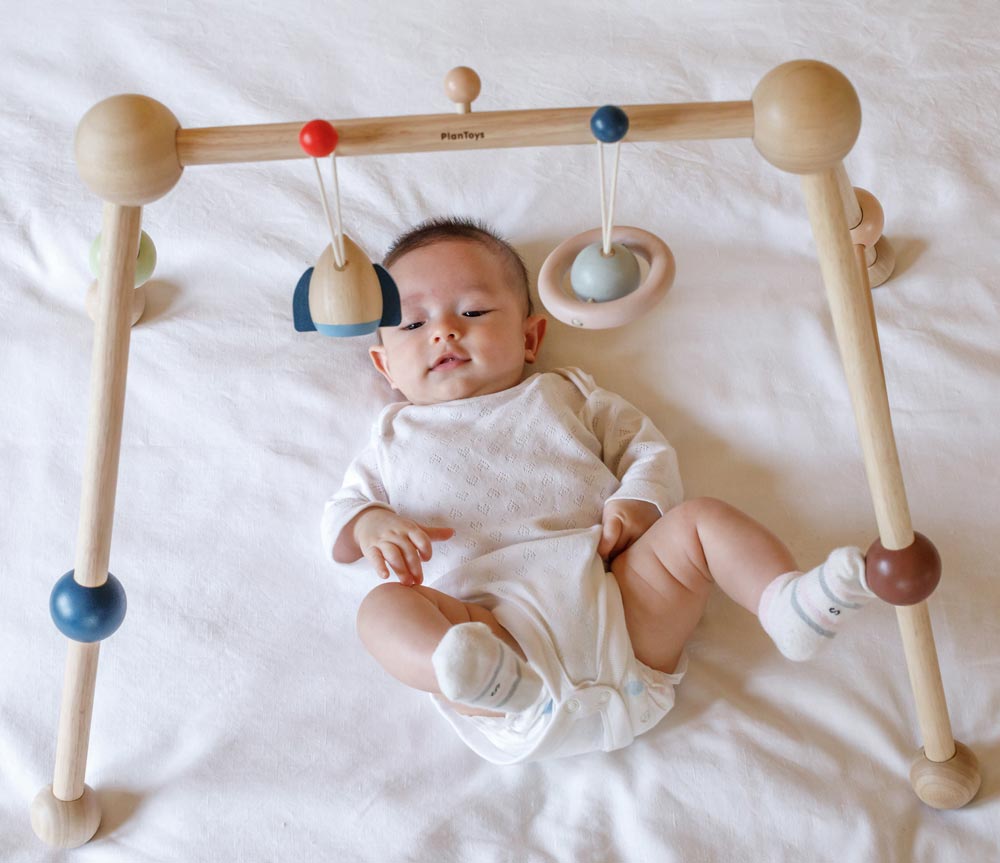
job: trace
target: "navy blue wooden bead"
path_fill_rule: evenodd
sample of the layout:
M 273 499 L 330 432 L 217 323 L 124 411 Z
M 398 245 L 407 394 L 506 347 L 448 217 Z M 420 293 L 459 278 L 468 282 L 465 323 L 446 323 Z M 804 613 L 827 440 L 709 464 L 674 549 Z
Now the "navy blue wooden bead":
M 50 596 L 50 613 L 57 628 L 67 637 L 75 641 L 88 643 L 103 640 L 115 632 L 124 620 L 126 609 L 126 598 L 124 589 L 119 580 L 109 573 L 106 582 L 98 587 L 84 587 L 74 580 L 74 570 L 70 570 L 57 581 Z
M 627 114 L 619 107 L 612 105 L 606 105 L 597 109 L 593 114 L 590 121 L 591 130 L 596 139 L 604 143 L 615 143 L 625 137 L 629 128 L 629 120 Z

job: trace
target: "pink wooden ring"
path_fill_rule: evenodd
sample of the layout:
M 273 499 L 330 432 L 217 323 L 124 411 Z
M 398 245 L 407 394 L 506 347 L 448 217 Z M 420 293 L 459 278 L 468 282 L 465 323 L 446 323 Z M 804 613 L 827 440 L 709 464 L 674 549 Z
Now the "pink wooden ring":
M 649 272 L 636 290 L 624 297 L 606 302 L 583 302 L 569 295 L 563 288 L 563 281 L 575 258 L 585 247 L 602 239 L 600 228 L 579 234 L 566 240 L 550 253 L 543 264 L 538 277 L 539 296 L 547 310 L 557 319 L 572 326 L 590 329 L 604 329 L 618 327 L 630 322 L 650 310 L 661 299 L 673 282 L 675 274 L 675 261 L 669 247 L 658 237 L 641 229 L 625 226 L 614 226 L 611 241 L 620 243 L 643 258 L 649 265 Z
M 884 228 L 884 212 L 878 200 L 869 192 L 863 188 L 853 187 L 861 212 L 861 222 L 851 229 L 851 238 L 854 245 L 874 246 L 882 235 Z

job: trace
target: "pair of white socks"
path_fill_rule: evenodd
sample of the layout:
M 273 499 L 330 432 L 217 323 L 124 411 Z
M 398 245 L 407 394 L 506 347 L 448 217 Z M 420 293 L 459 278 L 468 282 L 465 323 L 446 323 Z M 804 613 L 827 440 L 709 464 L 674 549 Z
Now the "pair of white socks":
M 758 611 L 759 622 L 784 656 L 795 661 L 807 660 L 818 654 L 862 607 L 872 595 L 865 584 L 865 559 L 859 548 L 845 547 L 834 550 L 822 564 L 809 572 L 789 572 L 775 578 L 762 594 Z M 537 673 L 483 623 L 471 622 L 450 627 L 431 656 L 442 694 L 454 702 L 501 712 L 516 712 L 527 709 L 538 700 L 543 684 Z

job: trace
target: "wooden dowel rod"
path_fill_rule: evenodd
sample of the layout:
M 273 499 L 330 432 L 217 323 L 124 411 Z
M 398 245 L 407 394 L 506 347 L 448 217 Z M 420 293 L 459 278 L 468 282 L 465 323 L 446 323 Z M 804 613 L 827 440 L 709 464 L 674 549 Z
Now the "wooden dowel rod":
M 876 333 L 873 328 L 871 308 L 847 225 L 835 171 L 831 169 L 820 173 L 803 175 L 802 183 L 832 317 L 850 392 L 881 540 L 886 549 L 907 548 L 913 542 L 913 531 L 892 427 L 885 382 L 882 374 Z
M 916 707 L 917 717 L 926 756 L 930 761 L 941 762 L 951 759 L 956 750 L 940 671 L 927 600 L 912 606 L 897 606 L 896 612 Z
M 380 118 L 330 120 L 338 132 L 337 155 L 342 156 L 581 144 L 593 144 L 589 123 L 594 107 L 403 116 Z M 753 109 L 751 101 L 731 102 L 637 105 L 623 107 L 629 117 L 628 142 L 732 138 L 753 136 Z M 183 166 L 307 158 L 297 139 L 304 121 L 263 125 L 178 129 L 176 140 L 179 162 Z
M 852 185 L 845 168 L 843 162 L 838 162 L 835 169 L 838 187 L 846 216 L 848 229 L 852 229 L 860 223 L 862 218 L 862 212 Z
M 856 261 L 860 274 L 871 326 L 874 336 L 876 352 L 878 357 L 880 373 L 884 379 L 884 365 L 878 335 L 874 304 L 868 273 L 868 265 L 865 245 L 856 244 L 854 248 Z
M 55 797 L 60 800 L 76 800 L 83 795 L 100 642 L 84 643 L 68 640 L 68 650 L 58 731 L 55 769 L 52 789 Z
M 85 453 L 80 513 L 75 562 L 75 581 L 87 587 L 100 586 L 106 581 L 111 540 L 125 394 L 135 270 L 140 232 L 141 208 L 104 203 L 101 260 L 98 284 L 98 307 L 95 320 L 91 375 L 88 430 Z
M 95 320 L 88 423 L 74 579 L 85 587 L 100 587 L 107 579 L 124 403 L 131 321 L 130 314 L 141 219 L 141 208 L 104 203 L 100 271 L 98 283 L 98 308 Z M 69 642 L 60 718 L 52 795 L 61 800 L 77 800 L 83 793 L 97 667 L 99 643 Z
M 829 170 L 803 176 L 803 189 L 845 372 L 849 386 L 882 544 L 887 549 L 908 548 L 914 537 L 893 433 L 866 268 L 851 241 L 836 169 Z M 927 604 L 923 602 L 913 606 L 896 608 L 925 751 L 930 761 L 947 761 L 955 751 Z

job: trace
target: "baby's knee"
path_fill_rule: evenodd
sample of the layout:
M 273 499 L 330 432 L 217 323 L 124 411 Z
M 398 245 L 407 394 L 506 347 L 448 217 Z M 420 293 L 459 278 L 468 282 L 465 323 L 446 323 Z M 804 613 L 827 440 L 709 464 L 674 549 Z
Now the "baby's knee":
M 702 496 L 685 500 L 674 509 L 693 527 L 708 520 L 727 516 L 735 510 L 733 506 L 720 499 L 708 496 Z
M 400 600 L 399 591 L 407 591 L 413 589 L 398 582 L 386 582 L 375 587 L 365 596 L 361 603 L 356 616 L 356 630 L 363 643 L 367 644 L 372 630 L 384 620 L 387 607 L 395 604 Z

